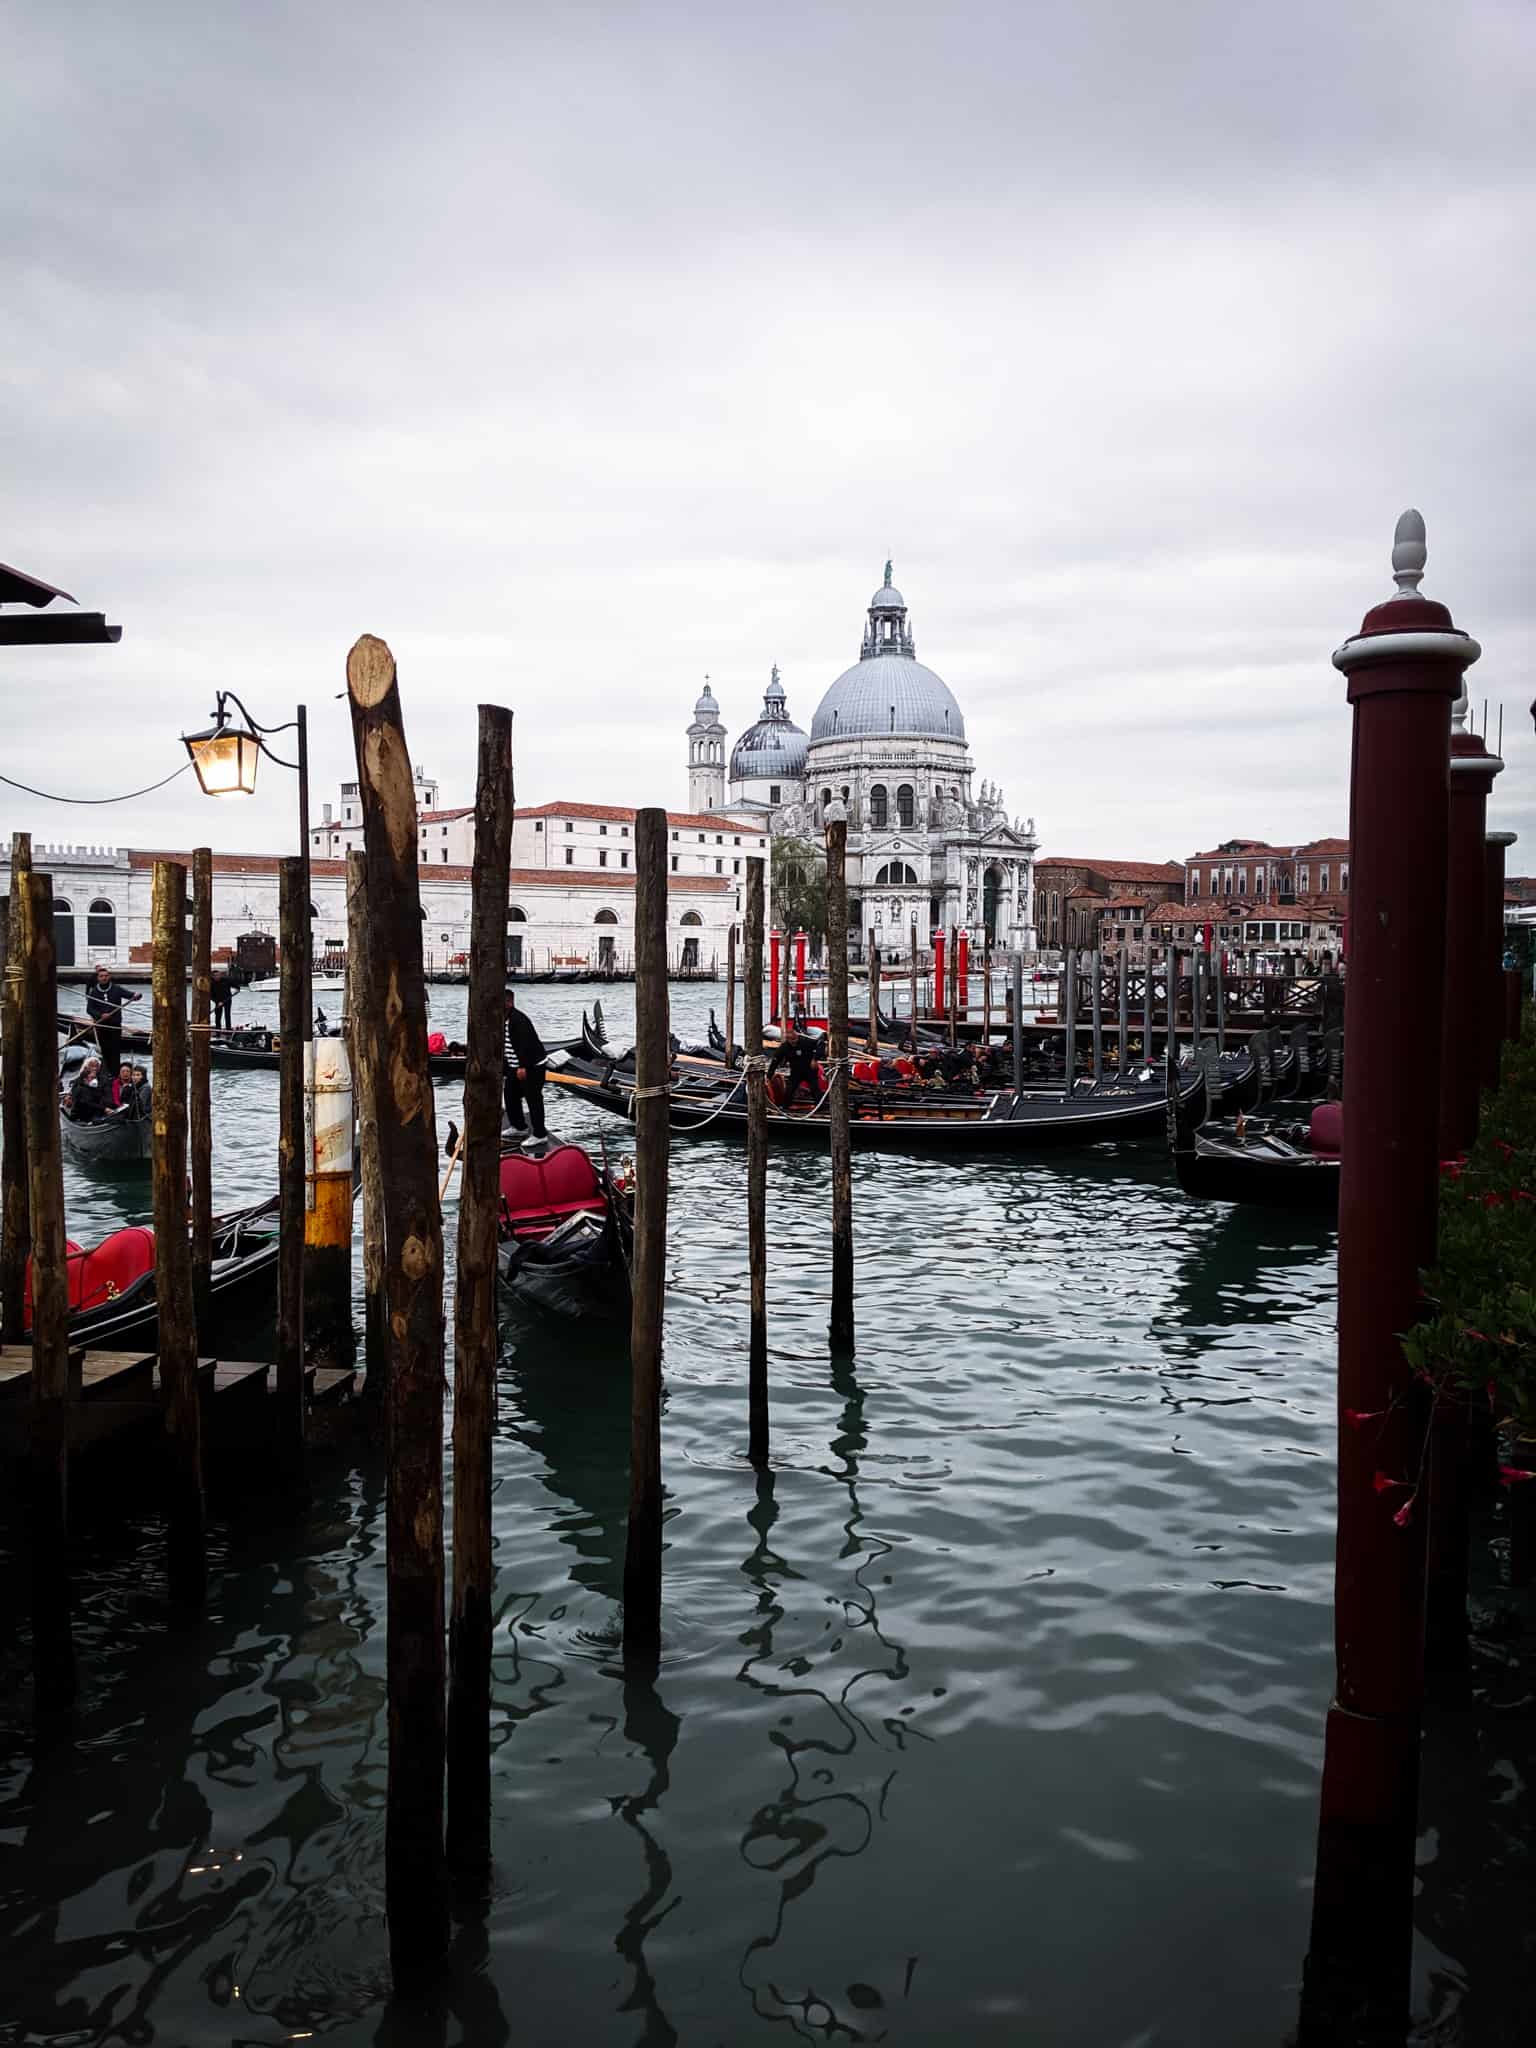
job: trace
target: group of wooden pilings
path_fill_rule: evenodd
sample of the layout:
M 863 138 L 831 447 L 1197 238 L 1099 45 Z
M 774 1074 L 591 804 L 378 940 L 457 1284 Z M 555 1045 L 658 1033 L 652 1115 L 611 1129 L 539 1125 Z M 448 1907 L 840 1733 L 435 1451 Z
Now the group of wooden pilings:
M 1427 1662 L 1453 1667 L 1466 1653 L 1465 1415 L 1443 1417 L 1404 1359 L 1401 1339 L 1420 1313 L 1420 1272 L 1435 1262 L 1440 1159 L 1459 1153 L 1475 1136 L 1480 1087 L 1497 1082 L 1503 1025 L 1502 862 L 1508 834 L 1484 835 L 1486 795 L 1500 764 L 1450 717 L 1479 646 L 1417 588 L 1425 557 L 1423 521 L 1413 512 L 1399 520 L 1392 558 L 1398 589 L 1335 654 L 1354 713 L 1351 790 L 1351 920 L 1339 1226 L 1338 1505 L 1335 1605 L 1336 1688 L 1327 1717 L 1312 1925 L 1298 2038 L 1307 2045 L 1403 2039 L 1408 2019 L 1420 1737 Z

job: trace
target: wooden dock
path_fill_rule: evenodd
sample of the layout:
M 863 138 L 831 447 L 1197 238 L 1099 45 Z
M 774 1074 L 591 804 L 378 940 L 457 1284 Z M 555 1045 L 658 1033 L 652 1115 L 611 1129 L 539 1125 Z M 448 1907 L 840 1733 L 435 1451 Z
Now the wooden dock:
M 141 1350 L 113 1351 L 84 1348 L 70 1351 L 71 1413 L 70 1448 L 82 1450 L 130 1430 L 162 1422 L 162 1392 L 158 1356 Z M 272 1368 L 264 1363 L 204 1357 L 197 1360 L 197 1382 L 207 1430 L 214 1445 L 235 1443 L 248 1430 L 264 1430 Z M 16 1454 L 26 1449 L 31 1408 L 32 1354 L 30 1344 L 0 1346 L 0 1452 Z M 353 1371 L 309 1367 L 305 1378 L 310 1407 L 336 1405 L 351 1397 L 357 1377 Z

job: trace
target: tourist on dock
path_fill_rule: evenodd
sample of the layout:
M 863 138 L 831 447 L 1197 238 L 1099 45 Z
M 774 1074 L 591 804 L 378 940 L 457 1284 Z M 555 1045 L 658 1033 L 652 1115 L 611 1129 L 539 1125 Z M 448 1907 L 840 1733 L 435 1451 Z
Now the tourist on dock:
M 128 990 L 115 982 L 108 967 L 97 965 L 94 982 L 87 991 L 86 1005 L 87 1013 L 94 1025 L 103 1070 L 109 1075 L 116 1073 L 120 1063 L 123 1003 L 141 1000 L 140 992 Z
M 515 1132 L 524 1137 L 530 1124 L 535 1141 L 544 1141 L 546 1134 L 543 1094 L 547 1052 L 530 1018 L 518 1009 L 512 987 L 505 990 L 505 1032 L 504 1099 L 507 1118 Z
M 816 1076 L 819 1047 L 799 1022 L 793 1022 L 787 1036 L 771 1056 L 768 1069 L 770 1079 L 782 1064 L 788 1068 L 786 1092 L 782 1106 L 786 1111 L 792 1108 L 802 1084 L 806 1086 L 814 1107 L 817 1095 Z
M 104 1114 L 104 1100 L 101 1082 L 101 1063 L 95 1056 L 85 1060 L 66 1097 L 67 1112 L 73 1121 L 90 1121 Z
M 210 983 L 210 995 L 212 1010 L 212 1021 L 215 1029 L 232 1030 L 232 1012 L 233 986 L 227 968 L 219 968 L 213 972 Z

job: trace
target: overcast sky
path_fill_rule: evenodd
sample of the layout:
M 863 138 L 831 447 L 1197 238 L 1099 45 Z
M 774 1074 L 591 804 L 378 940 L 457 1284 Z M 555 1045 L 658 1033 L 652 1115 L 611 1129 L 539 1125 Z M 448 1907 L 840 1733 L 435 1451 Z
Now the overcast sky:
M 88 4 L 8 4 L 0 78 L 0 554 L 123 623 L 117 648 L 0 652 L 0 773 L 72 794 L 125 790 L 167 773 L 222 682 L 270 721 L 309 703 L 317 805 L 351 769 L 343 661 L 359 632 L 382 634 L 398 656 L 412 750 L 452 802 L 471 801 L 477 701 L 515 707 L 518 798 L 685 804 L 685 726 L 707 671 L 733 735 L 753 718 L 776 660 L 798 724 L 851 659 L 888 552 L 924 658 L 960 700 L 977 764 L 1055 853 L 1162 859 L 1241 833 L 1285 840 L 1347 830 L 1348 708 L 1328 655 L 1384 594 L 1394 517 L 1415 503 L 1429 522 L 1428 591 L 1484 644 L 1470 687 L 1507 711 L 1497 819 L 1523 835 L 1511 867 L 1536 873 L 1533 779 L 1533 145 L 1536 15 L 1528 4 L 1315 1 L 735 7 L 631 4 Z M 291 828 L 292 779 L 268 771 L 254 803 L 211 805 L 187 777 L 137 804 L 89 812 L 0 792 L 0 823 L 55 840 L 276 850 Z

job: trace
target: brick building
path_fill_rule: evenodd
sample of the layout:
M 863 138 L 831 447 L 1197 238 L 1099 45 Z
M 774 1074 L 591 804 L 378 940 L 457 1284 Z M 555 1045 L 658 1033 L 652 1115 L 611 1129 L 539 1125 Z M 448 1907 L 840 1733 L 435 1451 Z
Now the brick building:
M 1180 862 L 1153 863 L 1112 859 L 1078 859 L 1055 857 L 1035 861 L 1036 921 L 1041 948 L 1056 950 L 1068 945 L 1091 946 L 1097 943 L 1103 916 L 1111 904 L 1127 907 L 1138 901 L 1148 907 L 1183 892 L 1184 868 Z

